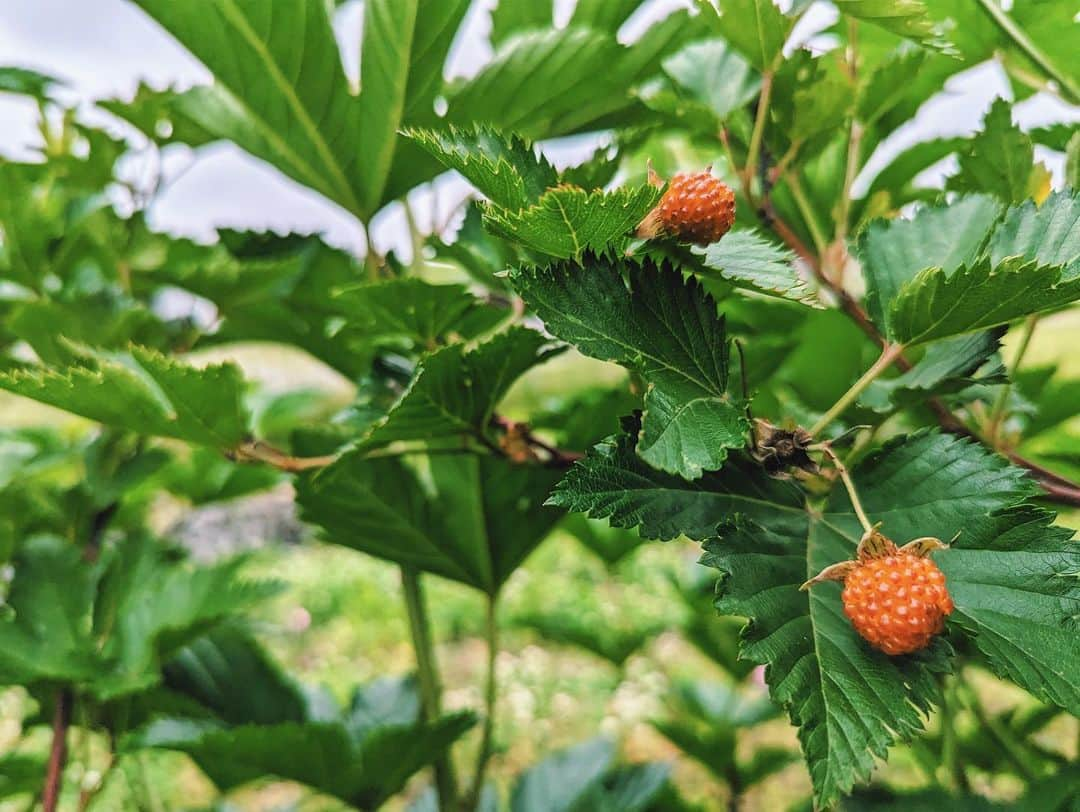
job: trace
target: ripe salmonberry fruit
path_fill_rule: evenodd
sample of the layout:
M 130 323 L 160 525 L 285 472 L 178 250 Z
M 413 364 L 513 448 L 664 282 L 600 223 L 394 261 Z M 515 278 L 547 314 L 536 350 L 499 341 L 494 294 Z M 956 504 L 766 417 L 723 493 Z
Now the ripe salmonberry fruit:
M 939 539 L 929 537 L 917 539 L 899 548 L 874 527 L 866 533 L 859 545 L 856 560 L 842 562 L 829 567 L 803 585 L 804 589 L 824 580 L 840 580 L 845 584 L 841 596 L 844 612 L 857 632 L 873 646 L 890 655 L 907 654 L 927 647 L 932 637 L 943 630 L 945 617 L 953 611 L 953 603 L 946 588 L 944 575 L 929 556 L 931 551 L 946 547 Z
M 651 239 L 664 234 L 681 241 L 705 245 L 715 242 L 730 230 L 735 220 L 735 196 L 733 190 L 706 171 L 692 174 L 675 174 L 656 207 L 647 214 L 638 227 L 637 234 L 640 238 Z M 650 182 L 661 182 L 650 169 Z

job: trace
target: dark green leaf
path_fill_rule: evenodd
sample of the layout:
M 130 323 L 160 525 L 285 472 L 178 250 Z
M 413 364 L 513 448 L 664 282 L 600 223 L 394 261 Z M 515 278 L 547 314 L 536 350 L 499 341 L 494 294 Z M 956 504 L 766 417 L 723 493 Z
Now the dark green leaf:
M 567 263 L 517 272 L 513 283 L 552 333 L 575 345 L 585 355 L 621 364 L 641 374 L 649 384 L 638 452 L 653 467 L 693 478 L 722 466 L 729 449 L 744 447 L 748 425 L 738 401 L 727 393 L 728 349 L 723 320 L 717 315 L 715 303 L 694 279 L 684 280 L 681 273 L 669 267 L 599 258 L 586 260 L 583 266 Z M 624 268 L 629 276 L 629 289 L 621 276 Z
M 860 398 L 860 403 L 881 413 L 923 402 L 930 396 L 956 392 L 972 384 L 1001 382 L 1001 377 L 975 380 L 974 375 L 999 349 L 1002 330 L 975 333 L 947 339 L 931 344 L 923 358 L 911 369 L 894 378 L 875 380 Z
M 641 537 L 668 540 L 684 535 L 699 541 L 715 535 L 717 526 L 736 514 L 768 516 L 774 522 L 792 521 L 798 527 L 803 509 L 799 491 L 788 483 L 769 478 L 759 466 L 737 458 L 730 458 L 721 472 L 707 474 L 693 482 L 659 471 L 645 464 L 635 452 L 636 426 L 631 426 L 633 433 L 608 440 L 589 451 L 585 459 L 577 463 L 557 486 L 550 499 L 550 503 L 600 519 L 609 519 L 613 526 L 623 528 L 637 527 Z

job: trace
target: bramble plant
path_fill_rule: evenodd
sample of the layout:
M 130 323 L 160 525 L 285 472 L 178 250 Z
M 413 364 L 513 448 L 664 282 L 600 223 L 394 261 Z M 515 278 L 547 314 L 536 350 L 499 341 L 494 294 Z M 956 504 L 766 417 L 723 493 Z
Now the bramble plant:
M 510 627 L 592 652 L 620 675 L 657 635 L 676 630 L 716 673 L 676 683 L 654 728 L 708 775 L 702 808 L 764 808 L 752 794 L 804 762 L 811 797 L 786 796 L 800 808 L 1072 808 L 1079 800 L 1074 717 L 1080 715 L 1080 547 L 1052 510 L 1080 508 L 1080 385 L 1075 368 L 1023 364 L 1042 322 L 1069 318 L 1080 289 L 1080 132 L 1066 123 L 1021 131 L 1012 107 L 1038 91 L 1080 105 L 1080 24 L 1067 0 L 834 0 L 827 47 L 812 50 L 792 35 L 811 2 L 699 0 L 639 30 L 641 0 L 578 0 L 564 24 L 543 0 L 500 0 L 491 13 L 492 58 L 472 77 L 447 80 L 444 67 L 472 0 L 365 0 L 358 82 L 346 76 L 332 26 L 335 4 L 312 0 L 133 0 L 210 71 L 214 83 L 185 90 L 140 88 L 133 99 L 97 102 L 116 122 L 102 129 L 62 103 L 58 79 L 19 67 L 0 68 L 0 90 L 36 100 L 41 112 L 38 160 L 0 163 L 0 389 L 86 419 L 0 426 L 0 552 L 9 566 L 0 625 L 0 684 L 22 687 L 25 711 L 0 762 L 0 794 L 46 810 L 165 808 L 129 774 L 159 750 L 185 754 L 222 795 L 269 778 L 304 784 L 321 805 L 422 810 L 678 810 L 698 808 L 666 761 L 643 761 L 603 736 L 556 752 L 512 776 L 491 768 L 499 753 L 499 633 Z M 246 558 L 199 563 L 166 538 L 155 511 L 163 498 L 197 506 L 249 496 L 290 482 L 300 517 L 326 541 L 398 566 L 416 675 L 387 674 L 338 698 L 287 673 L 264 647 L 250 611 L 283 584 L 255 576 Z M 353 216 L 369 240 L 393 206 L 406 210 L 413 256 L 351 255 L 314 236 L 221 230 L 211 245 L 153 231 L 146 212 L 162 189 L 131 182 L 125 160 L 226 140 Z M 614 583 L 648 539 L 674 557 L 698 542 L 704 567 L 673 579 L 683 625 L 601 623 L 555 595 L 548 610 L 503 614 L 506 585 L 556 527 L 599 556 Z M 438 577 L 481 596 L 486 659 L 477 708 L 446 702 L 426 585 Z M 1014 99 L 997 98 L 969 136 L 933 137 L 896 152 L 892 139 L 952 76 L 996 59 Z M 350 381 L 350 397 L 266 393 L 226 357 L 237 342 L 268 342 L 301 351 Z M 408 193 L 453 169 L 476 190 L 448 229 L 421 232 Z M 549 139 L 592 133 L 597 151 L 578 165 L 557 167 L 543 153 Z M 561 370 L 550 398 L 508 400 L 511 388 L 547 363 Z M 785 715 L 800 748 L 754 737 L 758 727 Z M 986 702 L 983 687 L 1010 683 L 1025 700 L 1005 711 Z M 901 750 L 909 771 L 900 781 L 874 768 Z M 214 317 L 175 317 L 174 301 L 200 302 Z M 924 171 L 951 157 L 943 188 L 924 185 Z M 1036 147 L 1065 156 L 1059 177 L 1035 158 Z

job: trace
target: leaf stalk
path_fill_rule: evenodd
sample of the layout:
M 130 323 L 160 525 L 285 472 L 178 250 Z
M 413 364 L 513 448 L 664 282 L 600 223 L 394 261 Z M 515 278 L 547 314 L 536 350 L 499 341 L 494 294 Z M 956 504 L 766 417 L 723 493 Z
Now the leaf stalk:
M 816 436 L 825 429 L 847 409 L 869 385 L 894 363 L 903 352 L 905 348 L 903 344 L 888 344 L 875 362 L 837 401 L 809 430 L 810 435 Z

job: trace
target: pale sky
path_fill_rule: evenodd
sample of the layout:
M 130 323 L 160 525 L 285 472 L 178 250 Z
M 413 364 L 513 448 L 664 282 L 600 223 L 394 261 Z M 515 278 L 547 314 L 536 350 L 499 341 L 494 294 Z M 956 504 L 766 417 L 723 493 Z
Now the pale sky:
M 108 97 L 131 97 L 140 79 L 156 87 L 187 86 L 210 81 L 209 73 L 138 8 L 125 0 L 6 0 L 0 7 L 0 52 L 2 64 L 36 68 L 66 80 L 68 97 L 79 102 Z M 350 216 L 228 144 L 219 144 L 194 153 L 183 148 L 170 150 L 165 177 L 175 177 L 149 214 L 154 228 L 203 239 L 212 239 L 214 227 L 269 228 L 281 231 L 321 232 L 329 242 L 362 254 L 364 246 L 359 228 Z M 1008 84 L 997 65 L 988 64 L 950 79 L 945 92 L 926 104 L 915 119 L 892 136 L 870 166 L 881 167 L 895 152 L 932 136 L 964 134 L 974 131 L 995 96 L 1009 96 Z M 0 93 L 0 155 L 25 158 L 27 145 L 35 142 L 36 106 L 28 100 Z M 464 33 L 449 61 L 451 75 L 473 74 L 491 54 L 485 37 L 490 23 L 482 5 L 467 19 Z M 1016 117 L 1024 129 L 1058 121 L 1080 121 L 1080 111 L 1041 94 L 1016 106 Z M 359 35 L 362 17 L 362 0 L 354 0 L 341 8 L 336 26 L 346 72 L 357 73 Z M 393 246 L 408 254 L 401 212 L 392 210 L 375 228 L 376 245 L 382 252 Z M 438 210 L 445 214 L 468 190 L 459 178 L 446 175 L 435 184 Z M 655 0 L 652 7 L 630 21 L 620 37 L 633 39 L 652 17 L 685 4 L 679 0 Z M 835 11 L 819 3 L 793 37 L 799 42 L 833 22 Z M 579 140 L 544 147 L 555 162 L 565 162 L 591 153 L 592 142 Z M 431 192 L 422 190 L 412 198 L 423 226 L 431 214 Z M 1062 159 L 1038 147 L 1038 155 L 1060 178 Z M 556 22 L 567 20 L 575 0 L 558 0 Z M 931 170 L 930 177 L 941 177 L 949 167 L 947 163 Z M 135 162 L 128 171 L 148 171 Z

